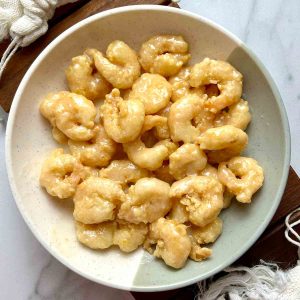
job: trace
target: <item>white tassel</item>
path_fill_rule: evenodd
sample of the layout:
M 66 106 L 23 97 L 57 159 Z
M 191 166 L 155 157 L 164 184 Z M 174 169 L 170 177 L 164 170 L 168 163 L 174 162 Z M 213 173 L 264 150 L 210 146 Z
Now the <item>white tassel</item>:
M 198 300 L 224 300 L 229 298 L 231 300 L 244 300 L 248 299 L 255 300 L 300 300 L 300 236 L 293 228 L 299 224 L 300 224 L 300 219 L 290 224 L 290 220 L 300 209 L 300 207 L 287 216 L 285 221 L 287 228 L 285 232 L 285 236 L 290 242 L 299 247 L 298 250 L 298 256 L 299 258 L 297 266 L 286 272 L 279 269 L 279 268 L 276 264 L 263 262 L 262 260 L 260 265 L 255 266 L 251 268 L 245 267 L 230 267 L 225 269 L 224 271 L 230 273 L 213 282 L 213 278 L 198 283 L 199 291 Z

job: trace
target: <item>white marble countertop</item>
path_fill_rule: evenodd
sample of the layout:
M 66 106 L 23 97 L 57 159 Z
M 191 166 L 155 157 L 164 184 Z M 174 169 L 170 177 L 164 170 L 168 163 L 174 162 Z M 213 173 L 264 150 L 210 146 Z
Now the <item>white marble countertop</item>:
M 300 5 L 299 0 L 291 0 L 287 3 L 283 0 L 266 0 L 262 1 L 248 0 L 182 0 L 180 4 L 183 9 L 193 11 L 218 23 L 231 31 L 247 44 L 259 57 L 264 63 L 270 72 L 278 86 L 287 110 L 290 123 L 292 139 L 292 165 L 299 175 L 300 173 L 300 156 L 297 151 L 300 147 L 300 51 Z M 128 294 L 92 283 L 69 270 L 50 255 L 39 243 L 30 232 L 20 215 L 12 197 L 7 178 L 5 165 L 4 144 L 5 127 L 0 124 L 0 257 L 0 280 L 1 284 L 0 299 L 30 299 L 34 300 L 41 299 L 45 300 L 68 299 L 84 300 L 103 299 L 129 299 Z

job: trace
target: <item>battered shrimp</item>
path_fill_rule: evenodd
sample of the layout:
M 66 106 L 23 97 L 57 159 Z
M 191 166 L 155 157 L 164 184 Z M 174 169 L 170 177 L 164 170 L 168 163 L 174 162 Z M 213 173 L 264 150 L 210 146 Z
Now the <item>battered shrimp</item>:
M 192 88 L 189 83 L 189 80 L 191 71 L 191 67 L 186 67 L 179 71 L 180 72 L 174 76 L 170 77 L 169 82 L 172 86 L 172 94 L 171 99 L 174 103 L 175 102 L 184 96 L 188 94 L 192 94 L 194 93 L 198 95 L 198 96 L 202 96 L 205 92 L 205 87 L 201 86 L 197 88 Z
M 155 178 L 142 178 L 137 181 L 135 185 L 133 185 L 129 188 L 128 193 L 126 197 L 126 201 L 122 203 L 118 214 L 118 218 L 123 219 L 131 223 L 150 223 L 165 215 L 171 208 L 172 204 L 169 195 L 170 187 L 167 183 L 162 181 Z
M 214 167 L 209 164 L 207 164 L 205 168 L 198 174 L 201 176 L 210 176 L 219 181 L 218 174 L 218 169 Z M 222 185 L 223 187 L 223 209 L 230 207 L 231 201 L 234 196 L 227 188 L 226 186 Z
M 144 73 L 140 78 L 135 81 L 132 87 L 132 90 L 127 98 L 132 99 L 138 99 L 144 103 L 145 109 L 145 114 L 153 114 L 166 107 L 170 100 L 172 92 L 172 88 L 169 82 L 161 75 L 155 74 Z
M 156 115 L 163 117 L 165 118 L 160 120 L 164 120 L 154 128 L 154 136 L 159 139 L 161 140 L 162 139 L 170 138 L 170 134 L 168 124 L 168 118 L 171 105 L 171 102 L 169 102 L 167 106 L 163 109 L 156 113 Z
M 105 79 L 113 85 L 113 87 L 120 89 L 126 89 L 131 87 L 133 83 L 140 75 L 141 70 L 140 66 L 136 52 L 132 49 L 125 43 L 121 41 L 116 40 L 109 44 L 106 53 L 107 58 L 104 57 L 101 52 L 94 49 L 89 52 L 93 57 L 95 62 L 95 65 L 97 69 Z
M 169 130 L 168 125 L 168 121 L 167 117 L 156 115 L 149 115 L 145 117 L 144 126 L 143 124 L 142 134 L 146 132 L 147 131 L 151 131 L 149 130 L 154 129 L 154 136 L 160 139 L 166 139 L 170 138 Z
M 220 180 L 236 197 L 239 202 L 246 203 L 250 203 L 253 195 L 258 189 L 262 186 L 264 179 L 263 169 L 259 165 L 257 161 L 251 158 L 243 157 L 235 157 L 226 162 L 220 163 L 218 170 L 218 175 Z
M 198 226 L 204 226 L 208 224 L 214 220 L 219 214 L 223 206 L 223 189 L 221 184 L 217 180 L 212 177 L 202 176 L 189 176 L 174 183 L 171 187 L 170 192 L 170 196 L 174 201 L 178 201 L 185 206 L 187 211 L 189 215 L 189 220 L 194 224 Z
M 124 101 L 120 96 L 120 91 L 117 89 L 113 89 L 111 93 L 106 96 L 104 103 L 101 107 L 101 111 L 105 130 L 110 138 L 119 143 L 125 143 L 130 142 L 134 140 L 138 137 L 141 132 L 143 126 L 145 115 L 145 111 L 144 106 L 142 102 L 136 99 L 131 99 Z
M 70 140 L 68 142 L 69 147 L 72 154 L 80 160 L 82 164 L 93 167 L 102 167 L 107 165 L 114 154 L 116 150 L 116 144 L 113 140 L 109 138 L 101 124 L 95 125 L 94 132 L 95 132 L 94 137 L 90 140 L 86 142 L 77 142 Z
M 127 154 L 130 160 L 140 167 L 150 170 L 155 170 L 161 167 L 164 160 L 168 159 L 169 155 L 177 149 L 177 145 L 173 143 L 170 139 L 165 139 L 154 144 L 151 148 L 147 148 L 145 144 L 140 137 L 132 142 L 124 144 L 123 145 L 124 150 Z M 153 127 L 162 122 L 165 124 L 165 118 L 158 116 L 146 116 L 144 125 L 142 131 L 144 133 L 152 129 Z
M 116 214 L 116 210 L 120 203 L 125 200 L 125 195 L 120 185 L 112 180 L 103 178 L 95 177 L 89 177 L 79 185 L 76 191 L 74 198 L 74 211 L 73 215 L 76 220 L 85 224 L 93 224 L 98 223 L 109 220 L 114 220 Z
M 175 151 L 169 156 L 169 160 L 170 164 L 169 165 L 170 173 L 177 181 L 189 175 L 195 175 L 200 171 L 205 168 L 207 162 L 207 158 L 203 150 L 201 150 L 199 146 L 194 144 L 184 144 Z
M 216 218 L 215 220 L 203 227 L 200 227 L 193 225 L 190 227 L 191 233 L 194 238 L 197 242 L 199 244 L 206 244 L 215 242 L 216 240 L 220 235 L 222 231 L 223 223 L 221 219 L 220 218 Z
M 128 160 L 115 160 L 110 163 L 108 167 L 101 170 L 100 172 L 100 176 L 104 178 L 107 178 L 113 180 L 117 182 L 123 186 L 125 186 L 130 183 L 135 183 L 140 179 L 145 177 L 149 177 L 150 173 L 149 171 L 141 168 L 135 165 L 135 164 Z
M 71 63 L 65 71 L 66 77 L 70 91 L 84 96 L 90 100 L 94 100 L 103 99 L 106 94 L 110 92 L 111 86 L 104 78 L 96 69 L 93 57 L 90 53 L 94 49 L 87 49 L 84 54 L 79 56 L 73 57 Z
M 169 164 L 165 163 L 162 166 L 153 172 L 155 177 L 170 184 L 172 184 L 175 180 L 175 178 L 170 174 L 169 169 Z
M 232 157 L 240 154 L 248 144 L 248 137 L 246 133 L 240 129 L 235 127 L 231 125 L 225 125 L 223 126 L 209 129 L 200 136 L 195 142 L 200 144 L 200 148 L 204 150 L 211 150 L 207 153 L 208 161 L 211 163 L 217 163 L 228 160 Z
M 90 248 L 95 249 L 105 249 L 111 247 L 113 244 L 114 232 L 116 228 L 116 223 L 109 221 L 98 224 L 86 224 L 79 222 L 75 222 L 76 230 L 76 234 L 77 238 L 81 243 Z
M 171 137 L 174 142 L 182 141 L 185 143 L 193 143 L 199 135 L 200 131 L 191 123 L 200 112 L 202 108 L 202 99 L 196 95 L 192 95 L 188 94 L 172 104 L 169 114 L 168 123 Z
M 74 171 L 78 162 L 76 158 L 69 154 L 65 154 L 63 149 L 59 148 L 52 151 L 50 155 L 44 162 L 41 170 L 40 179 L 40 185 L 46 188 L 47 192 L 51 195 L 63 199 L 68 198 L 73 196 L 79 183 L 80 178 Z
M 245 130 L 250 122 L 251 120 L 251 115 L 249 111 L 249 109 L 248 102 L 242 99 L 238 102 L 230 106 L 228 112 L 224 111 L 223 111 L 217 115 L 214 121 L 215 126 L 217 127 L 225 125 L 231 125 L 240 129 Z
M 197 262 L 202 261 L 206 259 L 211 256 L 212 252 L 212 250 L 208 248 L 204 247 L 202 247 L 196 243 L 193 239 L 191 239 L 192 245 L 192 247 L 189 256 L 192 260 L 197 261 Z
M 84 96 L 64 91 L 47 95 L 40 104 L 40 111 L 43 116 L 49 120 L 53 127 L 56 127 L 72 140 L 77 141 L 86 141 L 92 138 L 94 133 L 93 131 L 95 116 L 96 118 L 96 109 L 92 101 L 88 100 Z
M 189 237 L 187 233 L 186 226 L 177 222 L 173 220 L 168 220 L 164 218 L 159 218 L 158 220 L 150 225 L 148 237 L 143 247 L 155 256 L 163 259 L 166 264 L 172 267 L 177 269 L 182 268 L 185 264 L 191 250 L 191 242 Z M 153 253 L 151 245 L 156 244 L 156 247 Z
M 123 223 L 112 221 L 109 221 L 98 224 L 84 224 L 76 221 L 76 234 L 79 241 L 88 247 L 94 249 L 105 249 L 110 247 L 116 245 L 124 252 L 131 252 L 138 248 L 138 246 L 142 245 L 145 239 L 146 235 L 148 231 L 147 225 L 143 224 L 135 224 Z
M 167 35 L 159 35 L 151 38 L 147 41 L 143 43 L 141 48 L 139 52 L 139 60 L 143 68 L 148 72 L 152 73 L 156 73 L 166 77 L 172 76 L 179 72 L 183 65 L 187 63 L 190 57 L 190 54 L 188 54 L 188 45 L 181 36 Z
M 148 230 L 148 226 L 142 223 L 138 224 L 132 224 L 118 221 L 117 223 L 117 227 L 114 233 L 113 244 L 119 246 L 120 250 L 124 252 L 131 252 L 135 250 L 141 245 L 143 244 L 147 234 Z
M 206 101 L 205 104 L 206 108 L 215 113 L 230 105 L 231 105 L 239 101 L 242 93 L 242 75 L 232 66 L 228 63 L 224 61 L 216 60 L 205 58 L 203 61 L 193 66 L 191 71 L 190 78 L 190 85 L 193 87 L 197 87 L 210 84 L 217 84 L 220 94 L 217 96 L 213 96 Z

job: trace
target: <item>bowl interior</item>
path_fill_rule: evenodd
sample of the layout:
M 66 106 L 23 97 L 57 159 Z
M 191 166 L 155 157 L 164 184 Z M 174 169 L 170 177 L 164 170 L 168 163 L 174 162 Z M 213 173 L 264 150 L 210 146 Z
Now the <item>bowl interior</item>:
M 208 277 L 234 261 L 257 239 L 274 213 L 280 200 L 286 180 L 289 163 L 289 136 L 284 109 L 271 81 L 262 69 L 260 65 L 239 41 L 209 22 L 181 10 L 149 6 L 113 10 L 90 18 L 76 25 L 58 38 L 41 54 L 25 77 L 16 95 L 9 119 L 7 135 L 7 163 L 11 186 L 20 211 L 34 233 L 45 247 L 62 262 L 78 273 L 97 282 L 118 288 L 136 290 L 163 290 L 183 286 Z M 52 200 L 40 187 L 38 179 L 42 162 L 51 150 L 59 146 L 53 141 L 49 124 L 40 115 L 38 109 L 39 102 L 46 93 L 66 89 L 64 70 L 72 57 L 82 53 L 85 48 L 94 47 L 104 51 L 110 41 L 117 39 L 122 39 L 137 51 L 143 41 L 154 34 L 181 34 L 189 43 L 192 56 L 191 64 L 201 61 L 205 57 L 227 60 L 237 68 L 244 76 L 244 98 L 249 101 L 253 119 L 247 131 L 249 135 L 249 145 L 245 154 L 258 160 L 265 170 L 265 185 L 256 195 L 251 205 L 242 205 L 235 203 L 221 214 L 224 224 L 224 232 L 213 246 L 213 256 L 205 262 L 197 263 L 190 260 L 182 270 L 173 270 L 141 249 L 131 254 L 123 254 L 114 248 L 104 251 L 92 251 L 77 242 L 72 217 L 72 202 Z

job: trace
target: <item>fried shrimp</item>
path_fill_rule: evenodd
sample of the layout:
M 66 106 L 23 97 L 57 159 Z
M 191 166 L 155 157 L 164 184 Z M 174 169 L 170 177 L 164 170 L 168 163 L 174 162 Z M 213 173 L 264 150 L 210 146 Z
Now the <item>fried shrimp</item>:
M 87 49 L 84 54 L 79 56 L 73 57 L 71 62 L 65 71 L 66 77 L 70 91 L 84 96 L 90 100 L 94 100 L 103 99 L 106 94 L 110 92 L 111 86 L 106 80 L 96 69 L 93 57 L 94 56 L 89 54 L 95 50 L 91 49 Z
M 114 181 L 108 179 L 97 177 L 93 177 L 91 176 L 81 183 L 78 187 L 75 194 L 74 199 L 74 211 L 73 215 L 76 220 L 85 224 L 93 224 L 98 223 L 109 220 L 114 220 L 116 213 L 117 208 L 121 202 L 125 200 L 125 195 L 120 185 Z
M 135 183 L 140 179 L 145 177 L 149 177 L 150 173 L 148 170 L 139 167 L 130 161 L 128 160 L 113 160 L 107 167 L 102 169 L 100 172 L 100 176 L 104 178 L 107 178 L 113 180 L 117 182 L 123 186 L 125 186 L 130 183 Z
M 125 143 L 130 142 L 134 140 L 138 137 L 141 132 L 143 126 L 145 115 L 145 111 L 144 106 L 142 102 L 136 99 L 130 99 L 126 101 L 120 97 L 120 91 L 117 89 L 113 89 L 111 93 L 106 96 L 104 104 L 100 107 L 101 111 L 105 130 L 110 138 L 119 143 Z
M 80 177 L 74 172 L 78 163 L 78 160 L 70 154 L 64 154 L 64 149 L 59 148 L 52 151 L 49 157 L 44 161 L 41 172 L 40 177 L 40 185 L 45 188 L 50 195 L 63 199 L 73 196 L 80 181 Z
M 214 125 L 218 127 L 220 126 L 229 125 L 245 130 L 250 122 L 251 120 L 251 115 L 249 111 L 249 107 L 248 102 L 242 99 L 240 101 L 230 106 L 228 112 L 224 111 L 220 112 L 216 117 L 214 121 Z
M 263 169 L 259 165 L 257 161 L 251 158 L 243 157 L 235 157 L 226 162 L 220 163 L 218 170 L 218 175 L 221 182 L 228 188 L 230 192 L 234 194 L 239 202 L 246 203 L 250 203 L 253 195 L 258 189 L 262 186 L 264 179 Z
M 40 104 L 40 111 L 43 116 L 48 119 L 53 127 L 56 127 L 72 140 L 77 141 L 86 141 L 92 138 L 94 133 L 93 131 L 95 116 L 96 118 L 96 109 L 92 101 L 88 100 L 84 96 L 64 91 L 47 95 Z
M 113 87 L 120 89 L 126 89 L 131 87 L 133 83 L 140 75 L 141 70 L 140 66 L 136 52 L 132 49 L 125 43 L 121 41 L 117 40 L 109 44 L 106 53 L 107 58 L 104 57 L 101 52 L 94 49 L 88 52 L 93 56 L 95 63 L 97 69 L 105 79 L 113 85 Z
M 140 78 L 135 81 L 132 87 L 132 90 L 127 98 L 131 99 L 135 99 L 134 98 L 138 99 L 144 103 L 145 109 L 145 114 L 153 114 L 159 111 L 168 105 L 172 93 L 172 89 L 170 84 L 162 75 L 154 74 L 144 73 Z
M 207 162 L 207 158 L 203 150 L 201 150 L 199 146 L 194 144 L 184 144 L 171 154 L 169 158 L 169 170 L 171 175 L 177 180 L 179 180 L 189 175 L 194 175 L 198 174 L 201 170 L 205 168 Z
M 153 171 L 161 167 L 164 160 L 168 159 L 169 155 L 177 149 L 177 145 L 169 139 L 165 139 L 155 143 L 152 147 L 148 148 L 142 140 L 140 135 L 140 137 L 134 141 L 129 143 L 123 144 L 124 150 L 127 154 L 130 160 L 140 167 Z M 165 124 L 165 117 L 155 116 L 145 116 L 145 122 L 143 126 L 142 133 L 144 133 L 150 130 L 159 124 Z
M 70 140 L 68 142 L 69 147 L 72 154 L 80 160 L 83 165 L 94 167 L 102 167 L 107 165 L 116 151 L 116 143 L 110 138 L 108 136 L 105 131 L 103 126 L 101 124 L 97 124 L 94 129 L 95 134 L 93 138 L 86 142 L 77 142 Z
M 240 129 L 235 127 L 231 125 L 225 125 L 223 126 L 209 129 L 203 133 L 200 137 L 197 138 L 196 143 L 199 143 L 201 149 L 206 150 L 211 150 L 207 153 L 208 161 L 211 163 L 218 163 L 229 159 L 234 156 L 240 155 L 240 154 L 248 144 L 248 137 L 246 133 Z
M 181 36 L 167 35 L 157 35 L 144 42 L 139 52 L 139 60 L 143 68 L 148 72 L 152 73 L 156 73 L 166 77 L 172 76 L 179 72 L 183 65 L 187 63 L 190 57 L 190 54 L 188 54 L 188 45 Z
M 227 106 L 231 105 L 239 101 L 242 93 L 242 75 L 232 66 L 228 63 L 224 61 L 216 60 L 205 58 L 203 61 L 193 66 L 191 71 L 190 78 L 190 85 L 193 87 L 197 87 L 205 85 L 213 84 L 217 84 L 220 94 L 217 96 L 213 96 L 205 102 L 205 107 L 211 111 L 211 112 L 216 113 L 221 110 Z
M 170 196 L 174 201 L 178 201 L 185 206 L 188 213 L 190 222 L 198 226 L 204 226 L 208 224 L 214 220 L 219 214 L 223 206 L 223 189 L 221 183 L 212 177 L 202 176 L 189 176 L 174 183 L 171 187 L 170 192 Z
M 153 222 L 159 218 L 164 216 L 171 208 L 172 204 L 169 195 L 170 187 L 167 183 L 162 181 L 155 178 L 143 178 L 138 180 L 135 184 L 130 187 L 126 196 L 126 201 L 123 202 L 120 208 L 118 215 L 118 219 L 123 219 L 131 223 L 149 223 Z
M 202 108 L 202 99 L 196 95 L 190 95 L 188 94 L 172 104 L 169 114 L 168 121 L 169 128 L 171 137 L 174 142 L 182 141 L 185 143 L 193 143 L 199 135 L 201 131 L 194 126 L 192 122 L 195 118 L 200 112 Z
M 168 220 L 164 218 L 159 218 L 158 220 L 150 225 L 148 238 L 146 240 L 144 244 L 144 248 L 157 257 L 163 259 L 166 264 L 176 269 L 181 268 L 184 266 L 191 250 L 191 242 L 189 237 L 187 233 L 186 226 L 177 222 L 173 220 Z M 152 245 L 157 245 L 153 252 Z

